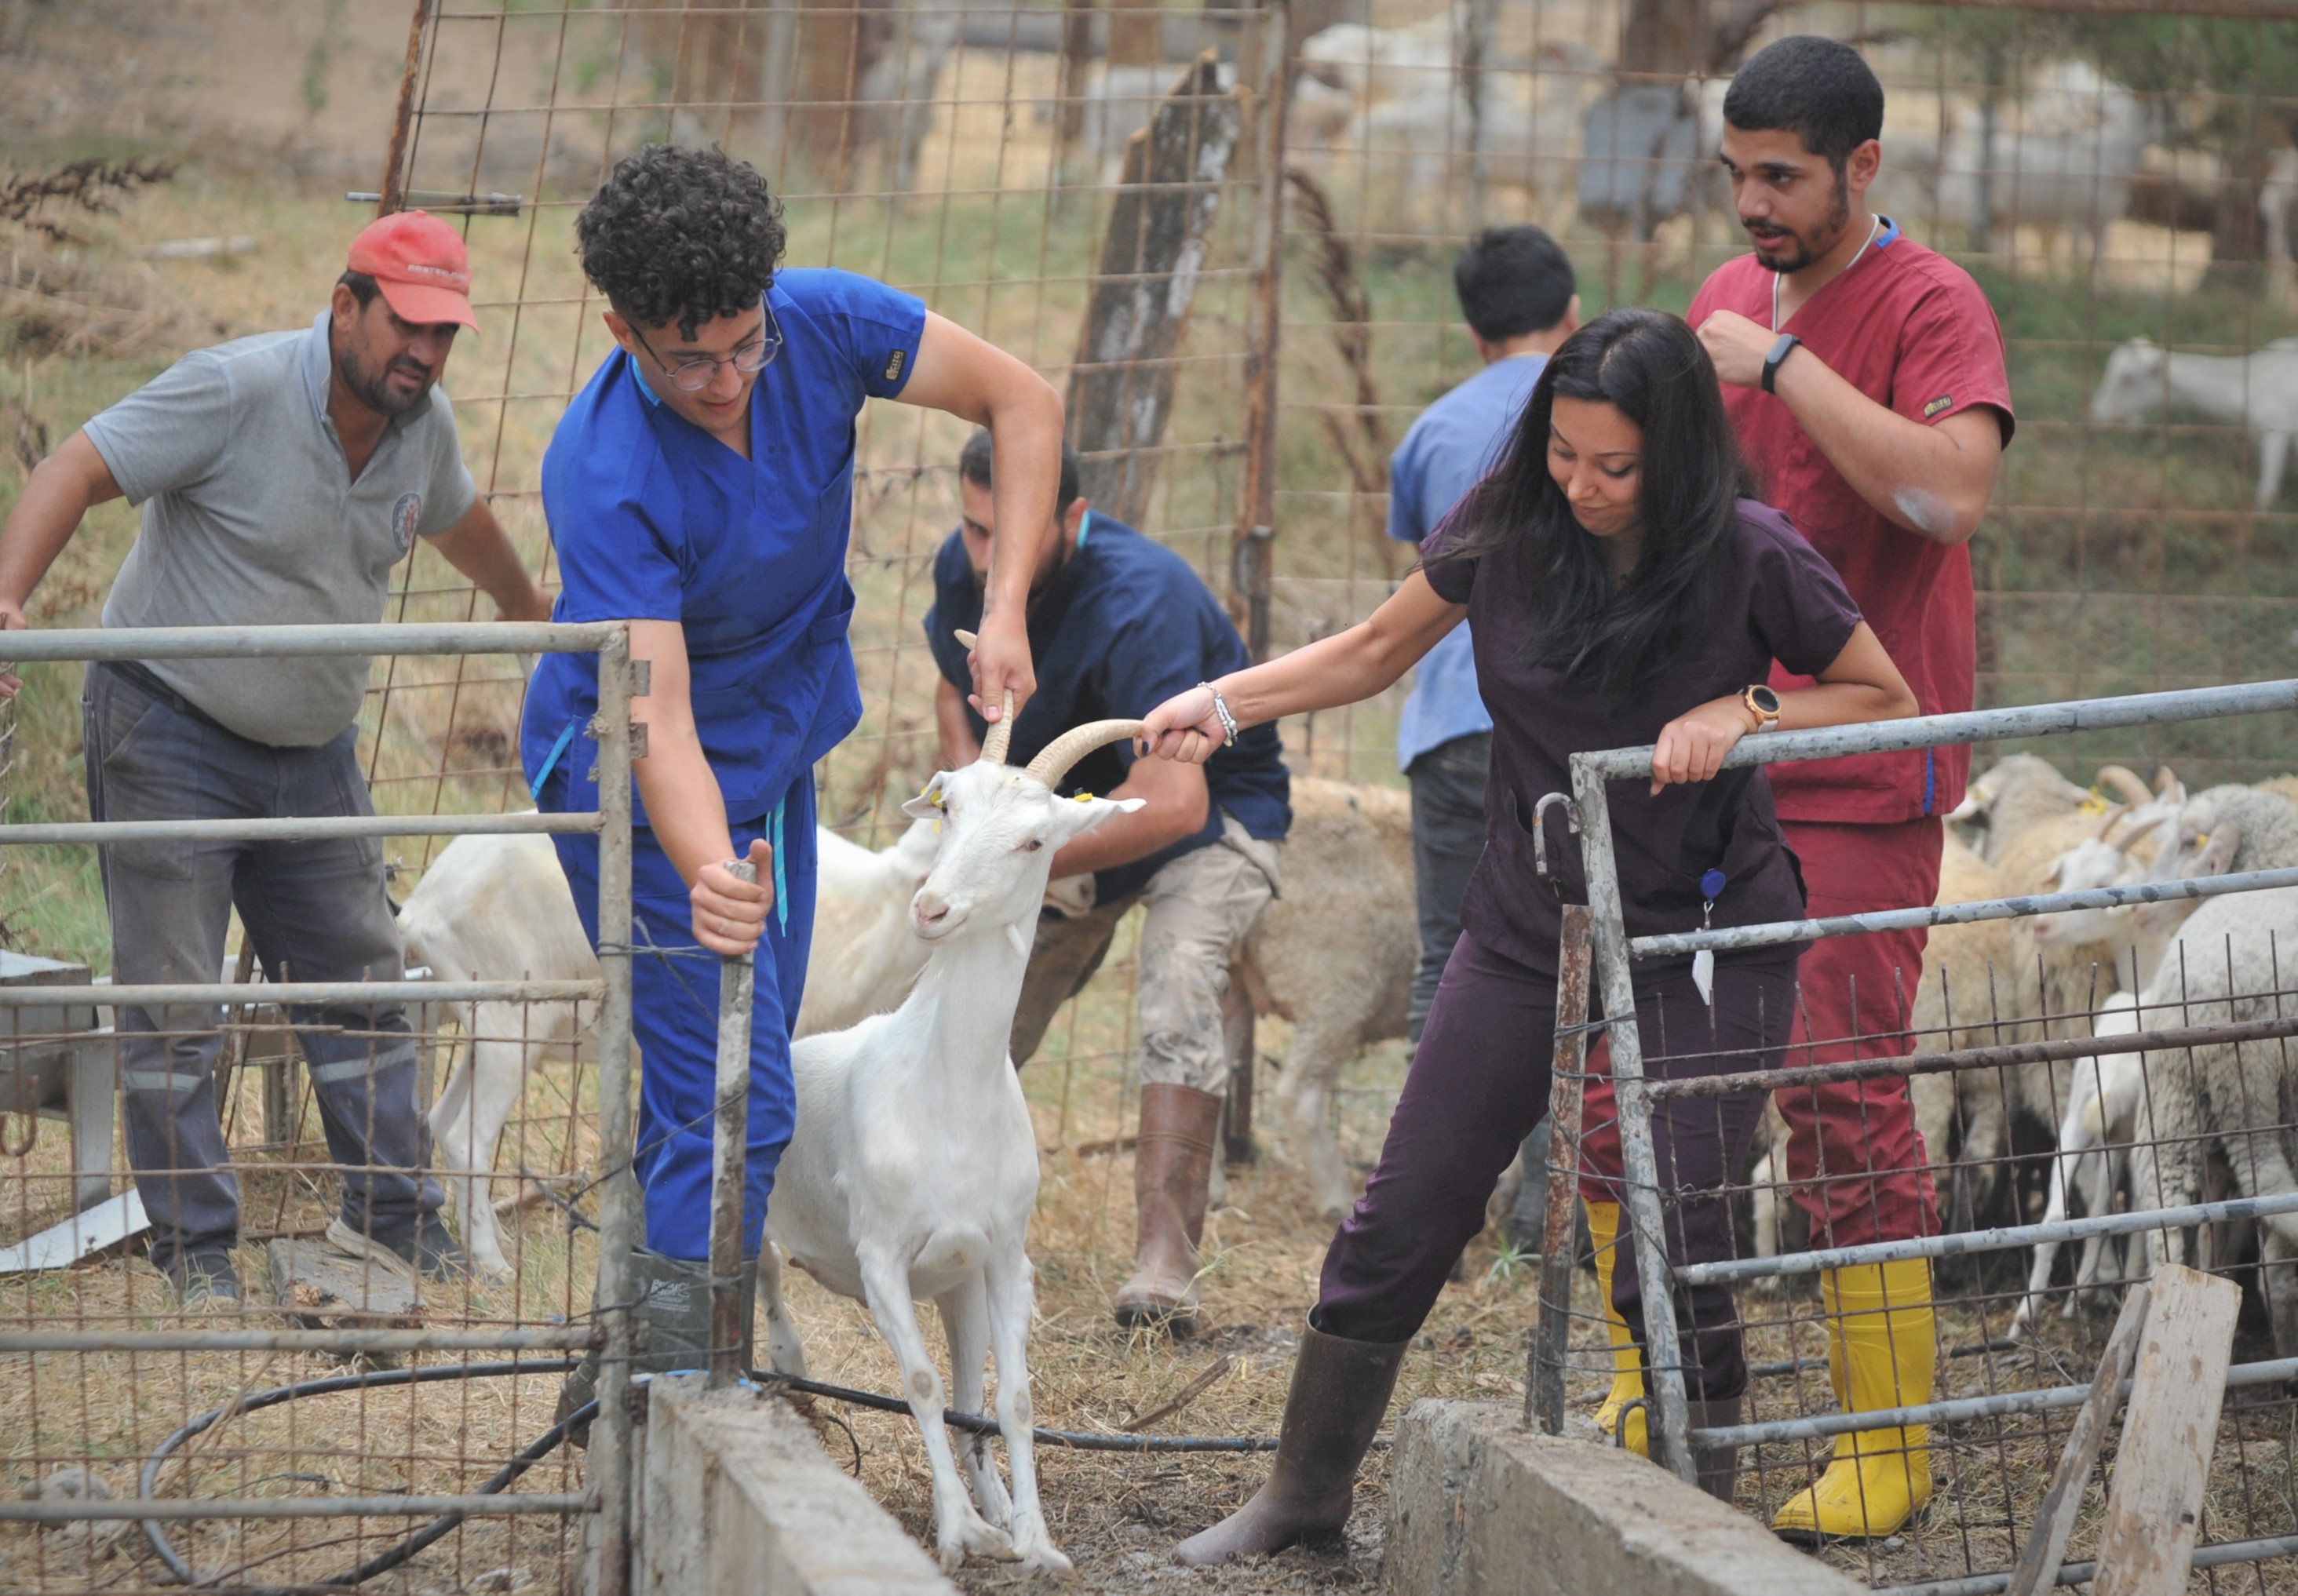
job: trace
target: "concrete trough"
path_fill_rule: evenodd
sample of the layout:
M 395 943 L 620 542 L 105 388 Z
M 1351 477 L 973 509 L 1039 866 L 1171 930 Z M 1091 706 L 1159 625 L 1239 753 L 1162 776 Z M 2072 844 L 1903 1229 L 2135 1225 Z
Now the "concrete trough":
M 635 1588 L 639 1596 L 956 1596 L 930 1558 L 857 1482 L 831 1461 L 814 1433 L 783 1402 L 744 1386 L 710 1393 L 701 1375 L 657 1378 L 649 1384 Z
M 1590 1442 L 1542 1435 L 1524 1425 L 1519 1409 L 1492 1404 L 1424 1400 L 1414 1404 L 1398 1427 L 1393 1447 L 1383 1583 L 1399 1596 L 1853 1596 L 1865 1588 L 1776 1539 L 1765 1526 L 1632 1453 Z

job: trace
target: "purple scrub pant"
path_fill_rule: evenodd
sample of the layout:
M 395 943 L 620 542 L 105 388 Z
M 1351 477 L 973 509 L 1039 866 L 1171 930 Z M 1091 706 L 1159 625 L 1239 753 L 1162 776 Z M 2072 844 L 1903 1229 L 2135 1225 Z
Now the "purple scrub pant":
M 1550 1104 L 1557 980 L 1499 954 L 1465 932 L 1447 964 L 1369 1187 L 1328 1249 L 1311 1324 L 1322 1333 L 1378 1344 L 1407 1341 L 1419 1329 L 1465 1245 L 1484 1228 L 1487 1200 L 1518 1145 Z M 1712 1011 L 1700 998 L 1685 969 L 1638 980 L 1638 1020 L 1649 1076 L 1657 1079 L 1777 1067 L 1793 1021 L 1796 960 L 1791 954 L 1720 966 Z M 1725 1259 L 1733 1251 L 1728 1184 L 1740 1177 L 1764 1103 L 1759 1092 L 1655 1104 L 1654 1133 L 1671 1262 Z M 1728 1286 L 1678 1288 L 1674 1308 L 1690 1398 L 1716 1401 L 1744 1393 L 1748 1377 L 1739 1317 Z M 1643 1309 L 1629 1236 L 1624 1233 L 1613 1300 L 1641 1342 Z

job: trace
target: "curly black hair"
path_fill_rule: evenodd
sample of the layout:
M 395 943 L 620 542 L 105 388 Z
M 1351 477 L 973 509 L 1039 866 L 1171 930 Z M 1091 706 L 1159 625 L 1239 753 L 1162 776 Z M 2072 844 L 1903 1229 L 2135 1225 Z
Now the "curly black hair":
M 681 338 L 691 340 L 707 319 L 748 311 L 770 285 L 787 242 L 781 205 L 756 169 L 718 150 L 655 144 L 621 161 L 575 221 L 577 249 L 585 275 L 625 319 L 653 327 L 677 321 Z

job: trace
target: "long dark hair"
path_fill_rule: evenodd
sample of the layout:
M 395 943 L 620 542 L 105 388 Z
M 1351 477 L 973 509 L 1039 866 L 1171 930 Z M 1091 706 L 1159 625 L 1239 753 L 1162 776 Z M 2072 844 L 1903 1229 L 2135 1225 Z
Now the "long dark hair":
M 1708 355 L 1690 328 L 1676 317 L 1649 309 L 1608 311 L 1578 329 L 1549 359 L 1503 457 L 1451 512 L 1436 560 L 1505 555 L 1525 562 L 1530 626 L 1522 660 L 1590 682 L 1610 696 L 1627 696 L 1664 676 L 1700 629 L 1707 598 L 1701 578 L 1736 515 L 1736 500 L 1750 490 Z M 1643 542 L 1630 580 L 1615 587 L 1598 539 L 1582 528 L 1547 465 L 1551 414 L 1558 397 L 1613 404 L 1642 431 L 1639 513 Z

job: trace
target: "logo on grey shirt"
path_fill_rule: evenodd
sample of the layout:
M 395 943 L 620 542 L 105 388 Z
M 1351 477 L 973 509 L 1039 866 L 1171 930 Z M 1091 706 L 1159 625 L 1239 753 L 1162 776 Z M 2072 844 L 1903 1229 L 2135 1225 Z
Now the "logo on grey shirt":
M 419 520 L 423 501 L 422 494 L 410 492 L 400 495 L 393 504 L 391 513 L 391 528 L 400 553 L 404 555 L 411 547 Z

